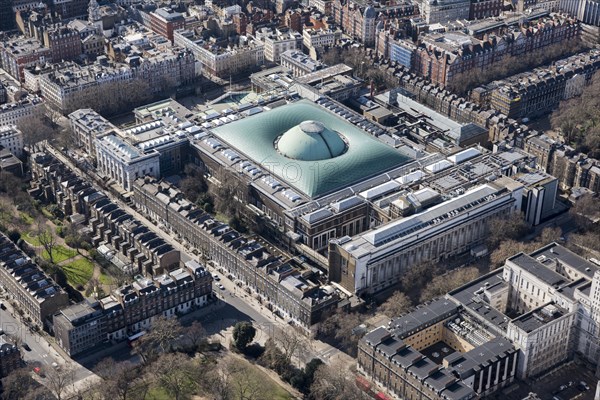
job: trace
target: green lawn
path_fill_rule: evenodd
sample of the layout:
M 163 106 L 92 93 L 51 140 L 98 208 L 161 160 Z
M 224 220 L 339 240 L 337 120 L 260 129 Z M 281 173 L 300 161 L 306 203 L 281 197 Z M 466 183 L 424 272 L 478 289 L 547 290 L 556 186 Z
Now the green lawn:
M 50 220 L 53 220 L 55 218 L 53 214 L 44 207 L 44 208 L 41 209 L 43 215 Z
M 148 390 L 148 395 L 147 393 L 146 399 L 153 400 L 171 400 L 171 398 L 169 394 L 162 388 L 153 387 Z
M 62 266 L 63 271 L 64 271 L 67 278 L 69 284 L 74 287 L 78 285 L 84 285 L 89 282 L 93 275 L 94 266 L 92 262 L 85 258 L 81 258 Z
M 99 277 L 99 280 L 102 285 L 112 285 L 114 282 L 114 278 L 109 275 L 103 274 L 105 273 L 101 273 Z
M 242 373 L 245 376 L 251 377 L 255 382 L 259 382 L 265 399 L 274 400 L 291 400 L 295 398 L 276 382 L 273 380 L 256 366 L 241 358 L 236 358 L 236 362 L 243 364 L 245 367 Z M 241 400 L 237 395 L 233 395 L 235 400 Z M 236 379 L 236 374 L 234 374 L 231 379 Z
M 32 225 L 34 222 L 34 218 L 29 215 L 29 214 L 24 212 L 20 212 L 20 216 L 23 222 L 29 225 Z
M 76 250 L 62 246 L 58 245 L 52 249 L 53 263 L 59 263 L 63 261 L 67 260 L 76 256 L 77 254 Z M 48 253 L 45 249 L 42 253 L 42 258 L 48 261 L 51 260 Z
M 21 238 L 29 244 L 35 246 L 40 246 L 41 244 L 37 236 L 37 235 L 34 234 L 30 232 L 26 232 L 28 233 L 23 234 Z

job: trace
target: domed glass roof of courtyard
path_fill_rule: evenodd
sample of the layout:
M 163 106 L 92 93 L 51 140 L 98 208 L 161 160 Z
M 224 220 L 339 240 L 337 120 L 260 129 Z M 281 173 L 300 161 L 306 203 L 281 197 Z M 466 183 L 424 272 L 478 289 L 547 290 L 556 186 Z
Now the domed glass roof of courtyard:
M 265 172 L 270 172 L 289 185 L 312 198 L 318 197 L 341 189 L 409 162 L 410 158 L 374 138 L 356 126 L 308 100 L 302 100 L 297 102 L 283 106 L 213 129 L 213 134 L 256 163 L 260 164 Z
M 336 157 L 344 153 L 347 147 L 343 139 L 335 132 L 327 128 L 323 123 L 316 121 L 309 120 L 304 121 L 285 132 L 276 142 L 276 146 L 280 153 L 289 158 L 305 161 L 313 161 L 329 159 Z

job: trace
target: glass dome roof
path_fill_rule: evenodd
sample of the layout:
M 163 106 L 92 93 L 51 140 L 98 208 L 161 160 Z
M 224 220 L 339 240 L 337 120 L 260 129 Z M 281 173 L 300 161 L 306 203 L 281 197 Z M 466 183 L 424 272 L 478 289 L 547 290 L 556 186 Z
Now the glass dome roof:
M 305 161 L 313 161 L 329 159 L 336 157 L 342 154 L 346 151 L 346 144 L 338 133 L 329 129 L 322 123 L 317 121 L 307 120 L 293 127 L 284 133 L 275 144 L 279 152 L 288 158 Z

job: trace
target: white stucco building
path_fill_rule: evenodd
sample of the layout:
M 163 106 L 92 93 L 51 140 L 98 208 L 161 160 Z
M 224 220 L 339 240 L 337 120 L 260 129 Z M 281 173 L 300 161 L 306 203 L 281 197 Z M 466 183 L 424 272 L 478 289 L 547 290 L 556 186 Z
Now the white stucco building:
M 24 143 L 23 138 L 23 133 L 14 125 L 9 125 L 7 126 L 0 126 L 0 145 L 6 149 L 8 149 L 11 153 L 17 157 L 22 157 Z
M 136 178 L 146 176 L 152 176 L 158 178 L 160 174 L 159 152 L 155 151 L 145 154 L 136 148 L 127 143 L 113 133 L 96 138 L 97 171 L 100 175 L 114 180 L 120 186 L 127 191 L 131 191 L 133 182 Z

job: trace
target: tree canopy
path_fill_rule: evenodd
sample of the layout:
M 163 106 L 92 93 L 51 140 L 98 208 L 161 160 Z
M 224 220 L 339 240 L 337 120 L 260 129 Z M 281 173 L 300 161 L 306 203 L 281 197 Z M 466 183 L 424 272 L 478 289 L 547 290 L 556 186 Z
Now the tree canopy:
M 576 151 L 584 153 L 591 157 L 598 159 L 600 158 L 600 95 L 600 73 L 596 72 L 592 78 L 589 87 L 586 88 L 580 96 L 565 100 L 561 102 L 557 110 L 552 113 L 551 118 L 552 129 L 558 130 L 562 133 L 566 143 L 574 147 Z
M 233 332 L 233 337 L 234 343 L 237 349 L 241 351 L 244 351 L 254 338 L 256 333 L 256 330 L 251 323 L 246 321 L 236 323 L 234 327 Z

